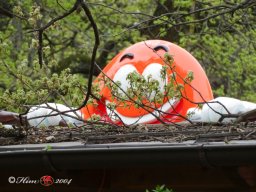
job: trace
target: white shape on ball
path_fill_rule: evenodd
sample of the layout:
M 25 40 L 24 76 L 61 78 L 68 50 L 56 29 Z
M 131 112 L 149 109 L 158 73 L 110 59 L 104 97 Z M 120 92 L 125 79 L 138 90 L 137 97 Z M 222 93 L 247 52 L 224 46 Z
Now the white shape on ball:
M 121 94 L 123 94 L 127 91 L 128 87 L 130 87 L 130 83 L 128 79 L 127 81 L 127 76 L 131 73 L 135 71 L 137 72 L 137 70 L 133 65 L 129 64 L 122 66 L 116 73 L 113 79 L 114 83 L 115 82 L 119 81 L 121 83 L 120 88 L 122 88 L 117 91 Z
M 164 80 L 161 76 L 161 71 L 163 67 L 161 64 L 157 63 L 152 63 L 148 65 L 144 70 L 142 74 L 147 80 L 150 75 L 152 76 L 152 79 L 157 80 L 159 83 L 159 91 L 164 94 L 164 87 L 167 83 L 167 76 Z M 153 99 L 157 93 L 153 92 L 149 94 L 151 100 L 152 99 Z

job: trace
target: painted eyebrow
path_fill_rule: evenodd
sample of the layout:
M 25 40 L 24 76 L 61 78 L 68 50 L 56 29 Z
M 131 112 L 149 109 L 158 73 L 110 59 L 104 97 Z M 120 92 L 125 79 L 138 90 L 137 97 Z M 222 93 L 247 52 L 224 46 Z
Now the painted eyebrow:
M 152 49 L 154 49 L 154 51 L 157 51 L 161 49 L 167 52 L 169 51 L 168 47 L 164 45 L 158 45 Z
M 120 62 L 126 58 L 133 59 L 134 58 L 134 54 L 132 53 L 127 53 L 125 54 L 121 57 Z

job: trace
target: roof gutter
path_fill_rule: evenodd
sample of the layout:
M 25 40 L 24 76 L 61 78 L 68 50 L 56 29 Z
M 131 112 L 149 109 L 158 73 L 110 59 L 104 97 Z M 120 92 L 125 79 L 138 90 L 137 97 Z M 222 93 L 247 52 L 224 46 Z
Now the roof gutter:
M 38 145 L 24 145 L 0 147 L 0 170 L 27 170 L 29 169 L 57 171 L 98 168 L 97 169 L 105 168 L 128 167 L 136 167 L 184 165 L 196 165 L 213 167 L 224 166 L 231 166 L 248 165 L 256 164 L 256 141 L 235 141 L 227 144 L 223 142 L 196 143 L 192 142 L 180 143 L 172 143 L 168 144 L 158 143 L 131 143 L 109 144 L 95 144 L 85 145 L 81 143 L 70 143 L 66 145 L 56 144 L 49 144 L 53 147 L 49 150 L 45 149 L 48 144 Z

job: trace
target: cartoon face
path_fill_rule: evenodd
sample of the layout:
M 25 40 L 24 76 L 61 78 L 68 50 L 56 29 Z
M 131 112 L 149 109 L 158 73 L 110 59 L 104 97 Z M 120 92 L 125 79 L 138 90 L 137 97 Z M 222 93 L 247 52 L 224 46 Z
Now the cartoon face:
M 88 105 L 82 109 L 85 119 L 90 118 L 92 114 L 98 114 L 105 120 L 117 123 L 121 122 L 129 125 L 139 123 L 160 123 L 161 121 L 170 122 L 176 122 L 183 121 L 188 109 L 192 107 L 196 107 L 198 102 L 203 102 L 213 99 L 211 88 L 206 75 L 201 66 L 193 56 L 185 50 L 178 46 L 169 42 L 160 40 L 148 40 L 133 45 L 123 51 L 113 58 L 107 66 L 103 69 L 103 73 L 98 76 L 94 83 L 100 83 L 100 92 L 101 98 L 98 102 L 98 106 Z M 182 85 L 181 96 L 165 96 L 161 98 L 161 102 L 156 102 L 154 99 L 160 95 L 166 95 L 166 88 L 169 83 L 177 84 L 173 86 Z M 131 78 L 132 73 L 136 81 L 150 83 L 157 81 L 157 88 L 154 90 L 133 84 Z M 115 83 L 119 85 L 114 94 L 110 87 L 106 85 L 106 81 L 102 82 L 105 76 L 109 78 L 109 82 Z M 189 72 L 193 72 L 194 79 L 188 83 L 185 80 Z M 166 61 L 166 56 L 170 55 L 173 61 L 169 67 Z M 133 95 L 133 99 L 125 93 L 137 92 L 139 96 Z M 112 104 L 116 105 L 114 109 L 107 107 Z M 141 101 L 138 102 L 138 97 L 142 97 Z M 163 76 L 164 67 L 166 72 Z M 170 78 L 175 75 L 175 79 Z

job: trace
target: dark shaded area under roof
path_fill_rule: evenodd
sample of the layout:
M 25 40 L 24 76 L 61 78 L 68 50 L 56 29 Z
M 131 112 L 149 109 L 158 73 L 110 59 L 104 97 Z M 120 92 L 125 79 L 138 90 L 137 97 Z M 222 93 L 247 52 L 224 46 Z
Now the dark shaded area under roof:
M 253 188 L 255 183 L 251 184 L 243 177 L 247 178 L 249 174 L 241 175 L 239 169 L 252 171 L 249 175 L 256 174 L 256 141 L 248 140 L 248 141 L 212 142 L 206 142 L 198 143 L 194 141 L 189 141 L 181 143 L 170 143 L 166 144 L 158 142 L 148 142 L 146 143 L 140 142 L 106 144 L 85 144 L 77 142 L 42 144 L 3 146 L 0 149 L 1 187 L 7 191 L 22 191 L 45 190 L 39 183 L 36 187 L 30 184 L 16 185 L 8 183 L 9 176 L 27 176 L 38 179 L 42 176 L 46 175 L 50 175 L 55 178 L 72 178 L 73 182 L 68 188 L 65 185 L 55 184 L 54 188 L 64 191 L 74 190 L 77 191 L 97 191 L 102 188 L 100 191 L 145 191 L 146 188 L 153 188 L 159 184 L 164 184 L 176 191 L 247 191 Z M 49 188 L 53 189 L 53 185 Z
M 71 178 L 73 183 L 69 186 L 55 184 L 47 189 L 57 189 L 61 191 L 144 191 L 146 189 L 151 189 L 158 185 L 164 184 L 178 192 L 183 191 L 254 191 L 256 184 L 256 152 L 255 123 L 246 124 L 242 123 L 234 125 L 214 125 L 172 126 L 140 126 L 124 129 L 113 127 L 90 128 L 90 127 L 72 129 L 68 128 L 55 129 L 54 128 L 30 131 L 26 137 L 19 134 L 15 130 L 1 133 L 7 134 L 7 138 L 2 135 L 2 141 L 11 141 L 17 145 L 4 145 L 0 147 L 1 188 L 5 191 L 40 191 L 44 191 L 45 187 L 39 184 L 35 186 L 30 184 L 22 185 L 8 183 L 8 177 L 13 176 L 17 177 L 24 176 L 37 179 L 45 175 L 50 175 L 55 178 Z M 35 138 L 39 138 L 38 144 L 26 144 Z
M 157 164 L 162 165 L 197 165 L 205 167 L 237 166 L 242 165 L 252 164 L 256 163 L 256 141 L 252 140 L 246 141 L 230 141 L 229 143 L 221 142 L 209 142 L 198 143 L 191 141 L 180 143 L 170 143 L 166 144 L 158 142 L 151 142 L 147 143 L 139 142 L 108 144 L 85 144 L 77 142 L 42 144 L 4 146 L 0 147 L 0 166 L 1 170 L 10 169 L 20 170 L 25 169 L 32 169 L 56 171 L 95 168 L 111 168 L 123 166 L 130 167 L 128 166 L 135 167 L 152 166 Z

